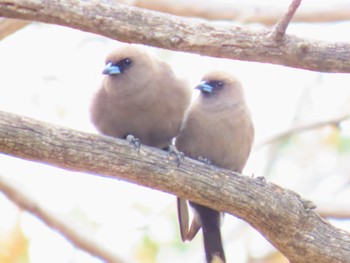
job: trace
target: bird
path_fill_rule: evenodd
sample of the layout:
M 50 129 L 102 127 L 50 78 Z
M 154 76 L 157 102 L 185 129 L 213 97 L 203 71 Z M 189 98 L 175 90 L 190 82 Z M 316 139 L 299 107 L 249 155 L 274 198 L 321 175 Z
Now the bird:
M 194 88 L 200 91 L 199 95 L 193 102 L 186 113 L 179 133 L 175 141 L 176 148 L 186 156 L 195 159 L 199 159 L 216 166 L 231 170 L 236 172 L 241 173 L 246 163 L 250 153 L 254 139 L 254 126 L 252 120 L 250 111 L 246 103 L 245 98 L 244 91 L 240 82 L 237 78 L 228 72 L 222 71 L 212 71 L 204 75 L 199 85 Z M 207 262 L 226 262 L 220 230 L 221 220 L 222 213 L 194 202 L 189 202 L 194 211 L 194 216 L 192 224 L 189 230 L 187 203 L 185 199 L 178 198 L 178 213 L 181 236 L 183 240 L 191 240 L 196 234 L 200 228 L 202 228 L 204 243 L 204 248 Z
M 142 48 L 138 46 L 130 44 L 125 44 L 110 53 L 107 57 L 105 62 L 105 66 L 102 72 L 105 76 L 99 89 L 93 97 L 90 109 L 90 117 L 93 124 L 100 133 L 109 136 L 117 138 L 128 139 L 131 135 L 133 142 L 138 141 L 142 144 L 166 150 L 179 131 L 184 114 L 190 103 L 192 95 L 192 92 L 187 83 L 187 81 L 179 78 L 175 75 L 170 65 L 156 57 L 151 55 Z

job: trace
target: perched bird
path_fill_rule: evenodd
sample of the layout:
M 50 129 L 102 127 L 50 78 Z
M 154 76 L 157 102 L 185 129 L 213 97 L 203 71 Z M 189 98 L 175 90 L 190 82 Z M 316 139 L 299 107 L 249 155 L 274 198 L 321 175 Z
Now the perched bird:
M 176 148 L 186 156 L 196 159 L 201 158 L 209 161 L 214 165 L 241 173 L 245 165 L 251 150 L 254 137 L 254 129 L 251 118 L 250 112 L 246 105 L 244 93 L 240 83 L 236 78 L 229 74 L 224 72 L 214 71 L 209 73 L 204 76 L 201 83 L 195 88 L 201 91 L 199 95 L 190 107 L 186 114 L 179 133 L 176 139 Z M 221 216 L 219 212 L 207 207 L 191 202 L 189 203 L 194 209 L 195 214 L 190 230 L 188 230 L 188 222 L 187 205 L 185 200 L 178 198 L 178 208 L 181 236 L 183 240 L 191 240 L 196 234 L 198 230 L 202 227 L 205 251 L 207 262 L 217 261 L 218 257 L 222 262 L 226 262 L 222 242 L 220 230 L 220 224 Z
M 170 141 L 178 134 L 185 111 L 188 107 L 191 99 L 192 92 L 188 87 L 186 82 L 177 78 L 168 64 L 149 54 L 141 48 L 133 45 L 126 45 L 117 49 L 107 56 L 105 68 L 102 73 L 106 75 L 102 82 L 102 86 L 94 96 L 90 110 L 92 122 L 100 133 L 117 138 L 126 138 L 130 135 L 136 138 L 143 144 L 163 149 L 169 147 Z

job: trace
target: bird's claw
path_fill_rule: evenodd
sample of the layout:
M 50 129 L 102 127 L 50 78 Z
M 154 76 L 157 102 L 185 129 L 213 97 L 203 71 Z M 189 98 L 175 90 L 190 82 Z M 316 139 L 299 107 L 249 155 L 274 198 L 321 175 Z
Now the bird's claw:
M 262 176 L 259 176 L 254 178 L 258 184 L 263 186 L 266 185 L 266 178 Z
M 305 198 L 300 197 L 300 200 L 302 203 L 306 212 L 308 212 L 316 208 L 317 207 L 312 201 L 304 199 Z
M 131 145 L 136 148 L 138 152 L 140 152 L 141 144 L 139 139 L 130 134 L 128 135 L 127 135 L 126 139 L 129 143 Z
M 172 156 L 175 156 L 175 158 L 178 168 L 183 160 L 184 162 L 185 157 L 184 153 L 179 151 L 178 150 L 174 145 L 169 145 L 168 150 L 168 156 L 171 160 Z
M 199 161 L 208 165 L 212 166 L 213 165 L 212 161 L 204 157 L 200 156 L 198 157 L 198 161 Z

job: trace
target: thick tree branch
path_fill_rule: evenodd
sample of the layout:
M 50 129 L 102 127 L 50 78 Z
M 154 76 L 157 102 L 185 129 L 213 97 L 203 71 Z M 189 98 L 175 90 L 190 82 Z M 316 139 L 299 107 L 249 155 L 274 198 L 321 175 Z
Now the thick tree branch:
M 3 176 L 0 175 L 0 191 L 5 194 L 8 198 L 20 207 L 25 210 L 36 216 L 40 219 L 51 228 L 56 230 L 60 233 L 65 237 L 77 247 L 105 261 L 111 263 L 121 263 L 124 262 L 111 252 L 107 250 L 87 235 L 79 230 L 79 228 L 75 227 L 62 218 L 59 217 L 43 207 L 35 201 L 27 194 L 23 192 L 23 189 L 21 189 Z
M 176 195 L 190 200 L 237 216 L 245 220 L 258 230 L 292 262 L 304 263 L 311 262 L 325 263 L 340 262 L 350 262 L 350 235 L 346 232 L 338 229 L 321 219 L 316 213 L 312 211 L 313 205 L 303 199 L 295 193 L 270 183 L 266 183 L 263 179 L 241 176 L 233 172 L 217 168 L 211 168 L 199 162 L 186 158 L 178 168 L 174 160 L 170 160 L 165 152 L 142 145 L 140 154 L 125 141 L 76 131 L 8 113 L 0 112 L 0 152 L 28 160 L 36 161 L 71 170 L 101 175 L 120 179 Z
M 200 4 L 198 4 L 198 0 L 135 0 L 131 1 L 127 0 L 118 0 L 118 2 L 129 4 L 135 6 L 157 11 L 164 12 L 180 16 L 199 17 L 211 20 L 232 20 L 243 23 L 260 23 L 269 26 L 276 24 L 278 20 L 282 17 L 286 10 L 281 7 L 271 6 L 258 6 L 243 2 L 238 3 L 234 2 L 225 2 L 206 0 L 201 0 Z M 333 4 L 326 6 L 320 6 L 304 7 L 296 13 L 292 21 L 299 22 L 318 23 L 344 21 L 350 20 L 349 3 Z
M 270 30 L 241 28 L 232 24 L 212 23 L 197 19 L 183 18 L 115 3 L 102 1 L 77 1 L 65 0 L 59 1 L 37 0 L 0 0 L 0 16 L 38 21 L 66 26 L 98 34 L 124 42 L 134 42 L 173 50 L 191 52 L 216 57 L 276 64 L 317 71 L 330 72 L 350 72 L 350 43 L 337 43 L 311 40 L 286 34 L 282 42 L 277 42 L 270 38 Z

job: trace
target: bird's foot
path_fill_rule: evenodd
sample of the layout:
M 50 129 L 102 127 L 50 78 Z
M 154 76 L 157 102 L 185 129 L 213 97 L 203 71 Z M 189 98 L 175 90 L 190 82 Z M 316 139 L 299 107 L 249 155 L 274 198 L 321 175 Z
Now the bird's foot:
M 266 178 L 262 176 L 254 177 L 253 175 L 253 177 L 259 185 L 264 186 L 265 186 L 267 182 L 266 183 Z
M 174 156 L 176 161 L 178 168 L 183 160 L 184 162 L 185 157 L 184 153 L 180 152 L 176 147 L 177 146 L 171 145 L 169 145 L 168 150 L 168 155 L 169 159 L 172 159 Z
M 141 144 L 139 139 L 130 134 L 126 136 L 126 139 L 129 143 L 131 145 L 135 148 L 136 148 L 138 152 L 140 152 Z
M 212 161 L 204 157 L 200 156 L 198 157 L 198 161 L 199 161 L 208 165 L 212 166 L 213 165 Z
M 312 201 L 304 199 L 305 198 L 300 197 L 300 200 L 302 203 L 306 212 L 308 212 L 318 207 L 312 202 Z

